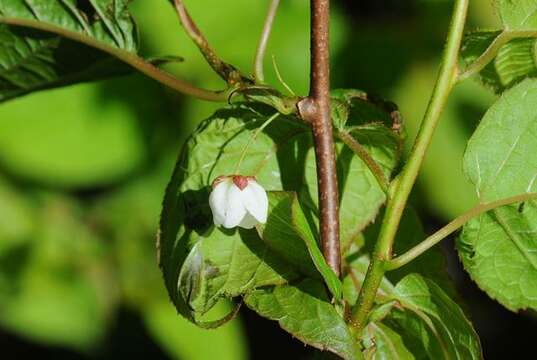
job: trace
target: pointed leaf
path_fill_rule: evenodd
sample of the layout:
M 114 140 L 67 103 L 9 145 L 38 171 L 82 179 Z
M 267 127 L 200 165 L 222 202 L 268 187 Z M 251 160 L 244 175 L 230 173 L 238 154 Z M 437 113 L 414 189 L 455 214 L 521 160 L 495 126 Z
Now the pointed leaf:
M 357 350 L 351 333 L 340 315 L 330 303 L 322 283 L 314 280 L 306 280 L 295 285 L 285 285 L 255 290 L 247 295 L 244 300 L 246 305 L 262 316 L 279 322 L 281 327 L 295 337 L 307 344 L 323 350 L 330 351 L 348 360 L 355 359 Z
M 439 286 L 431 281 L 416 274 L 411 274 L 400 281 L 396 286 L 395 297 L 400 303 L 403 309 L 396 308 L 389 318 L 404 337 L 403 341 L 410 346 L 409 350 L 414 354 L 426 352 L 431 359 L 483 359 L 479 338 L 477 334 L 459 306 L 448 297 Z
M 493 201 L 527 192 L 535 192 L 537 188 L 537 160 L 529 154 L 537 154 L 537 119 L 534 111 L 537 100 L 537 80 L 526 80 L 505 93 L 489 110 L 469 142 L 464 161 L 465 171 L 473 182 L 482 201 Z M 457 243 L 457 247 L 466 269 L 481 288 L 508 308 L 514 310 L 529 308 L 537 309 L 537 244 L 535 234 L 537 227 L 537 212 L 534 201 L 519 206 L 513 205 L 498 209 L 471 221 L 465 225 L 463 232 Z

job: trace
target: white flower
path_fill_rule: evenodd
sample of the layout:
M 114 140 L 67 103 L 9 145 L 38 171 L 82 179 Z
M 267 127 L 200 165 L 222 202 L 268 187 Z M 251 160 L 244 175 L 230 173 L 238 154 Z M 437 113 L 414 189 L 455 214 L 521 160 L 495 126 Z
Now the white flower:
M 215 225 L 230 229 L 237 226 L 248 229 L 253 228 L 257 223 L 266 223 L 268 208 L 268 198 L 265 189 L 257 183 L 254 177 L 250 177 L 235 175 L 230 176 L 219 176 L 213 183 L 213 189 L 209 198 L 209 204 L 213 214 L 213 220 Z

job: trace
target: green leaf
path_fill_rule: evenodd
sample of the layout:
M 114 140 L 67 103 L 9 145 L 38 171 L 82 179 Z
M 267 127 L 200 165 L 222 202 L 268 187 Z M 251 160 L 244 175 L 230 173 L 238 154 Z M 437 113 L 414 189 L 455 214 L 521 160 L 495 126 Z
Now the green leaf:
M 268 215 L 266 224 L 259 224 L 257 227 L 260 236 L 266 244 L 280 256 L 294 266 L 303 274 L 310 277 L 318 277 L 319 275 L 308 252 L 308 248 L 305 240 L 303 240 L 301 232 L 293 222 L 292 213 L 292 208 L 296 200 L 296 194 L 291 192 L 270 191 L 268 194 L 269 204 Z
M 337 300 L 341 299 L 342 293 L 342 284 L 338 277 L 326 262 L 326 261 L 319 247 L 319 244 L 312 231 L 296 197 L 296 195 L 293 200 L 291 212 L 291 217 L 293 225 L 299 235 L 305 243 L 308 249 L 309 254 L 315 265 L 335 299 Z
M 258 104 L 241 104 L 218 110 L 213 116 L 202 123 L 185 146 L 167 190 L 161 219 L 160 248 L 160 260 L 170 294 L 180 308 L 188 308 L 178 302 L 176 294 L 178 274 L 188 254 L 199 237 L 192 238 L 194 232 L 205 233 L 213 223 L 207 200 L 211 183 L 217 176 L 238 173 L 256 177 L 258 182 L 268 191 L 301 191 L 300 198 L 307 200 L 301 204 L 309 224 L 315 223 L 317 191 L 316 186 L 315 161 L 313 153 L 310 128 L 293 117 L 280 115 L 259 133 L 258 129 L 274 114 L 274 109 Z M 385 197 L 374 177 L 364 163 L 340 144 L 339 170 L 349 176 L 342 177 L 341 208 L 347 222 L 344 226 L 351 224 L 353 234 L 374 218 Z M 313 246 L 308 247 L 315 264 L 337 295 L 338 291 L 332 276 L 326 270 Z M 311 243 L 314 238 L 307 234 L 302 238 Z M 356 199 L 360 200 L 360 212 L 356 213 Z M 296 268 L 304 272 L 305 263 Z M 295 257 L 299 254 L 288 255 L 284 258 Z
M 310 277 L 318 277 L 320 273 L 331 292 L 337 300 L 341 298 L 341 282 L 326 262 L 319 248 L 318 243 L 313 234 L 298 201 L 295 193 L 287 192 L 268 192 L 269 204 L 269 209 L 267 221 L 266 225 L 258 225 L 259 232 L 261 237 L 267 244 L 272 249 L 285 260 L 294 265 L 304 274 Z
M 84 8 L 72 0 L 0 0 L 0 23 L 11 23 L 21 26 L 36 27 L 40 26 L 45 28 L 45 32 L 49 28 L 55 28 L 67 33 L 78 33 L 81 39 L 90 39 L 117 48 L 133 52 L 137 51 L 137 33 L 134 22 L 127 10 L 128 1 L 122 0 L 89 0 Z
M 464 170 L 474 184 L 482 202 L 488 202 L 536 190 L 537 159 L 527 155 L 535 153 L 537 149 L 537 140 L 535 135 L 537 131 L 537 124 L 534 106 L 537 100 L 537 80 L 528 79 L 506 92 L 502 96 L 487 112 L 469 142 L 464 158 Z
M 482 202 L 492 201 L 537 190 L 537 162 L 531 154 L 537 153 L 537 119 L 534 111 L 537 100 L 537 80 L 526 80 L 505 93 L 487 112 L 468 144 L 464 160 L 464 170 L 474 184 Z M 535 203 L 531 201 L 520 207 L 513 205 L 497 209 L 467 223 L 457 243 L 457 247 L 465 268 L 481 288 L 509 309 L 537 308 L 537 264 L 535 234 L 537 223 Z
M 537 1 L 533 0 L 495 0 L 495 5 L 504 26 L 510 30 L 533 30 L 537 29 Z
M 402 308 L 396 307 L 388 319 L 388 323 L 392 325 L 403 336 L 403 340 L 413 355 L 427 353 L 430 359 L 483 359 L 481 348 L 477 334 L 459 306 L 448 297 L 439 286 L 431 281 L 416 274 L 411 274 L 400 281 L 395 287 L 395 298 L 399 301 Z
M 537 207 L 534 200 L 521 206 L 513 205 L 499 208 L 467 223 L 457 243 L 457 248 L 465 268 L 477 284 L 492 297 L 511 310 L 515 311 L 528 308 L 537 309 L 537 245 L 535 241 L 535 234 L 537 230 Z
M 469 33 L 465 38 L 462 49 L 462 56 L 466 64 L 469 66 L 475 61 L 496 42 L 502 41 L 501 38 L 513 37 L 515 38 L 500 46 L 492 61 L 479 73 L 480 79 L 485 86 L 491 88 L 495 93 L 500 93 L 527 78 L 537 76 L 537 66 L 536 61 L 537 57 L 536 38 L 516 38 L 514 34 L 512 35 L 507 31 L 485 31 Z
M 376 360 L 390 360 L 394 359 L 403 360 L 412 360 L 416 358 L 412 355 L 406 347 L 401 336 L 396 332 L 387 326 L 381 323 L 376 323 L 372 322 L 368 326 L 367 330 L 369 337 L 366 342 L 365 354 L 370 354 L 370 358 Z
M 353 337 L 341 316 L 330 303 L 322 283 L 314 280 L 306 280 L 294 285 L 284 285 L 256 290 L 246 295 L 244 300 L 246 305 L 262 316 L 279 322 L 280 326 L 295 337 L 307 344 L 323 350 L 328 350 L 348 360 L 355 359 L 357 349 Z
M 190 251 L 181 268 L 178 279 L 178 291 L 194 314 L 204 314 L 208 311 L 223 297 L 235 297 L 258 287 L 285 283 L 298 276 L 289 266 L 273 253 L 266 246 L 253 230 L 228 231 L 224 232 L 219 229 L 213 229 L 209 235 L 201 236 L 190 234 L 188 241 L 195 244 Z
M 129 71 L 128 67 L 104 52 L 128 53 L 137 51 L 137 32 L 134 22 L 127 9 L 127 2 L 123 0 L 90 0 L 87 7 L 82 8 L 73 0 L 26 1 L 22 0 L 0 0 L 0 102 L 35 91 L 122 74 Z

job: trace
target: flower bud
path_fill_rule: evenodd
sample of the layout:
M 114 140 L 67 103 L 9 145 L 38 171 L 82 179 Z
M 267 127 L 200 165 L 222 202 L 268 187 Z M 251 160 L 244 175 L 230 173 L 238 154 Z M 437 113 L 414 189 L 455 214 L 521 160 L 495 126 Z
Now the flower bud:
M 238 226 L 243 228 L 250 229 L 259 223 L 265 223 L 267 218 L 268 206 L 268 198 L 265 189 L 257 183 L 254 177 L 249 177 L 237 175 L 220 176 L 213 181 L 213 189 L 209 198 L 209 204 L 212 211 L 214 224 L 226 228 L 230 229 Z

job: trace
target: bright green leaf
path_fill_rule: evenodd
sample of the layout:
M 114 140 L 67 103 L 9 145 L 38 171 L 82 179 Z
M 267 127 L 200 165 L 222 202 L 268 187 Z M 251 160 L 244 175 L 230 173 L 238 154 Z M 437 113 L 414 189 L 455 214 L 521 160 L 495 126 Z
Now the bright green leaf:
M 245 300 L 246 305 L 251 308 L 262 316 L 279 322 L 280 326 L 295 337 L 307 344 L 323 350 L 328 350 L 348 360 L 355 359 L 357 350 L 353 337 L 340 314 L 335 309 L 330 302 L 322 283 L 314 280 L 306 280 L 295 285 L 285 285 L 260 289 L 254 291 L 246 295 Z
M 495 0 L 495 4 L 501 19 L 505 27 L 510 30 L 537 30 L 537 1 L 533 0 Z
M 464 170 L 475 185 L 482 202 L 492 201 L 537 190 L 537 159 L 527 155 L 537 153 L 537 118 L 534 110 L 537 99 L 537 80 L 526 80 L 503 94 L 487 113 L 469 142 L 464 160 Z M 481 288 L 508 308 L 515 310 L 526 308 L 537 308 L 537 294 L 536 290 L 537 278 L 537 244 L 534 236 L 537 226 L 537 214 L 533 201 L 519 208 L 513 205 L 495 210 L 467 223 L 457 244 L 458 250 L 466 269 Z
M 515 311 L 528 308 L 537 309 L 537 246 L 535 235 L 537 231 L 537 206 L 533 200 L 520 207 L 516 205 L 506 206 L 482 215 L 466 224 L 456 246 L 465 268 L 477 284 L 492 297 L 511 310 Z

